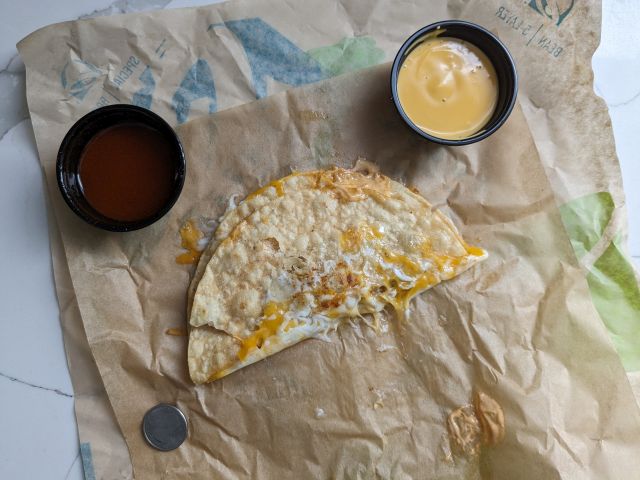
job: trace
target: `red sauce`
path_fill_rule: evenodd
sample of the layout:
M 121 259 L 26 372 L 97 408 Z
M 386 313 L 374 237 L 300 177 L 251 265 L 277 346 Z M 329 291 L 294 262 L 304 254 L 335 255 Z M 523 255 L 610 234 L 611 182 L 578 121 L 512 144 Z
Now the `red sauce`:
M 119 125 L 105 129 L 92 138 L 82 152 L 79 168 L 79 175 L 83 193 L 89 204 L 104 216 L 117 221 L 134 221 L 146 219 L 159 211 L 172 195 L 175 169 L 171 145 L 158 131 L 141 124 L 130 123 Z

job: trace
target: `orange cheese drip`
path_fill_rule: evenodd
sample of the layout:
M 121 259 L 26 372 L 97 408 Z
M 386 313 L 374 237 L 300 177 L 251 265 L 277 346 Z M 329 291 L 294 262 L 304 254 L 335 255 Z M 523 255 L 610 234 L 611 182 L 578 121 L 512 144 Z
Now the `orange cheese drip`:
M 343 251 L 347 253 L 353 253 L 357 252 L 361 245 L 362 239 L 359 233 L 358 229 L 351 227 L 344 231 L 341 235 L 340 242 L 340 246 Z
M 386 283 L 388 288 L 395 290 L 395 296 L 384 294 L 380 296 L 393 306 L 400 318 L 404 318 L 404 313 L 408 306 L 411 299 L 421 292 L 439 283 L 441 279 L 435 272 L 431 271 L 424 272 L 419 264 L 406 256 L 385 251 L 382 256 L 386 262 L 400 266 L 406 274 L 417 277 L 413 286 L 407 289 L 401 287 L 398 279 L 390 278 Z M 425 240 L 420 247 L 421 257 L 432 262 L 437 267 L 437 271 L 441 273 L 448 267 L 458 267 L 466 260 L 466 256 L 456 256 L 443 253 L 439 254 L 434 252 L 430 240 Z M 464 244 L 468 254 L 476 256 L 481 256 L 485 254 L 484 250 Z M 379 267 L 377 271 L 382 274 L 383 269 Z
M 419 264 L 413 261 L 405 255 L 400 255 L 388 252 L 384 252 L 383 258 L 388 262 L 398 265 L 409 275 L 417 275 L 423 271 Z
M 393 306 L 400 318 L 404 318 L 404 313 L 408 307 L 410 300 L 423 291 L 439 283 L 439 280 L 436 275 L 430 272 L 426 272 L 416 280 L 414 286 L 409 289 L 396 289 L 396 297 L 388 299 L 389 303 Z
M 440 271 L 443 271 L 446 266 L 453 267 L 458 267 L 468 258 L 465 256 L 456 256 L 445 254 L 434 254 L 431 243 L 428 239 L 420 247 L 423 258 L 428 259 L 434 262 Z M 478 256 L 482 256 L 485 254 L 484 250 L 478 247 L 474 247 L 463 243 L 465 249 L 469 255 Z
M 230 368 L 224 368 L 222 369 L 217 371 L 212 374 L 211 375 L 207 380 L 207 382 L 210 382 L 221 378 L 226 376 L 232 372 Z
M 177 328 L 173 327 L 175 328 L 169 328 L 165 330 L 165 334 L 167 335 L 174 336 L 185 336 L 187 335 L 187 331 L 185 329 L 181 328 Z
M 340 248 L 346 253 L 356 253 L 360 248 L 365 240 L 381 239 L 383 236 L 383 232 L 368 225 L 364 225 L 359 227 L 350 227 L 341 234 L 340 241 Z
M 465 244 L 465 247 L 467 251 L 470 255 L 477 256 L 482 256 L 486 253 L 485 252 L 482 248 Z
M 255 197 L 264 193 L 268 189 L 273 187 L 275 190 L 278 197 L 282 197 L 285 193 L 284 188 L 284 180 L 290 177 L 296 175 L 294 174 L 287 177 L 281 179 L 275 180 L 264 186 L 255 191 L 246 197 L 246 200 L 249 200 Z
M 199 241 L 203 236 L 203 233 L 198 229 L 193 220 L 189 220 L 180 228 L 181 244 L 182 247 L 188 251 L 181 254 L 176 257 L 176 263 L 181 264 L 194 264 L 200 259 L 201 252 L 198 245 Z
M 238 356 L 239 360 L 244 360 L 249 354 L 257 348 L 261 348 L 265 341 L 269 338 L 277 334 L 278 330 L 285 319 L 284 315 L 288 310 L 288 303 L 269 302 L 265 306 L 263 310 L 262 320 L 258 329 L 249 336 L 243 339 Z

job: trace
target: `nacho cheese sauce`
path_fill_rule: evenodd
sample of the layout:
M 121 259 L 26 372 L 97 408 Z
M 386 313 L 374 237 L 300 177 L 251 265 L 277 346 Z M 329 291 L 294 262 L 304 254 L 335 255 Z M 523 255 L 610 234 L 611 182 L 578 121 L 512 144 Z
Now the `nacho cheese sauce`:
M 474 45 L 455 38 L 436 38 L 427 39 L 411 51 L 403 62 L 399 72 L 397 85 L 399 100 L 406 115 L 423 131 L 435 137 L 453 140 L 464 139 L 480 131 L 493 115 L 498 100 L 498 84 L 495 69 L 485 54 Z

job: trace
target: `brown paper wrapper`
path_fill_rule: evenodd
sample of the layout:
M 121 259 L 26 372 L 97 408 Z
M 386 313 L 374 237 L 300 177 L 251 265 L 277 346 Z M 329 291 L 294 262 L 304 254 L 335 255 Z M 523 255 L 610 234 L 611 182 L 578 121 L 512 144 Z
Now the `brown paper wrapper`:
M 84 224 L 55 199 L 69 267 L 87 337 L 131 454 L 136 478 L 203 478 L 354 477 L 419 478 L 428 471 L 430 478 L 550 478 L 583 472 L 587 477 L 614 478 L 639 466 L 635 451 L 640 445 L 640 420 L 623 370 L 589 298 L 588 287 L 561 222 L 552 192 L 520 108 L 500 131 L 485 142 L 462 148 L 441 148 L 423 141 L 403 125 L 388 95 L 388 64 L 281 94 L 189 123 L 179 129 L 188 159 L 188 176 L 181 199 L 164 219 L 148 229 L 124 235 L 103 233 Z M 166 329 L 184 325 L 189 268 L 176 264 L 180 226 L 190 218 L 218 218 L 231 194 L 245 194 L 291 171 L 352 164 L 360 156 L 378 164 L 386 174 L 414 187 L 453 218 L 465 237 L 489 250 L 490 259 L 460 277 L 435 288 L 415 299 L 409 320 L 385 334 L 346 325 L 328 342 L 310 340 L 209 385 L 193 387 L 186 371 L 186 338 L 165 335 Z M 474 458 L 452 453 L 445 422 L 451 410 L 470 402 L 475 390 L 492 396 L 505 411 L 505 440 Z M 189 418 L 189 438 L 176 452 L 158 453 L 146 445 L 140 433 L 140 420 L 147 409 L 159 402 L 176 403 Z M 317 407 L 327 414 L 317 419 Z M 381 344 L 394 348 L 379 352 Z
M 296 85 L 268 78 L 265 92 L 259 92 L 243 42 L 228 29 L 220 28 L 222 22 L 258 19 L 321 64 L 325 78 L 391 59 L 404 39 L 419 27 L 444 18 L 461 18 L 477 22 L 497 33 L 514 54 L 520 77 L 520 101 L 531 144 L 543 165 L 555 202 L 563 207 L 565 226 L 594 297 L 599 314 L 609 329 L 628 371 L 640 369 L 635 327 L 617 328 L 615 322 L 638 314 L 628 306 L 634 297 L 609 279 L 619 266 L 601 262 L 623 252 L 626 229 L 623 194 L 610 123 L 604 103 L 593 94 L 590 60 L 599 40 L 600 1 L 557 2 L 556 9 L 544 9 L 538 1 L 405 2 L 307 1 L 292 8 L 286 3 L 241 0 L 208 7 L 111 17 L 65 23 L 39 30 L 18 45 L 27 67 L 27 95 L 38 148 L 44 168 L 49 171 L 62 136 L 75 120 L 100 104 L 151 100 L 150 107 L 175 124 L 186 119 L 177 115 L 173 95 L 188 69 L 204 58 L 213 73 L 217 96 L 215 105 L 206 98 L 191 102 L 187 118 L 194 118 Z M 74 387 L 79 431 L 84 453 L 99 478 L 123 478 L 131 476 L 131 465 L 87 342 L 77 302 L 84 294 L 74 291 L 66 258 L 53 221 L 52 254 L 70 371 Z M 603 218 L 587 216 L 585 224 L 599 226 L 592 232 L 578 226 L 566 223 L 567 204 L 571 213 L 595 199 L 597 208 L 605 205 Z M 278 172 L 268 169 L 244 173 L 245 183 L 224 182 L 221 171 L 215 177 L 218 188 L 235 185 L 244 193 Z M 155 228 L 135 235 L 143 245 L 135 258 L 147 258 L 161 233 Z M 192 211 L 211 218 L 225 200 L 221 191 L 215 205 L 207 213 L 202 205 L 191 205 Z M 313 142 L 314 159 L 331 159 L 323 139 Z M 504 139 L 503 149 L 520 147 L 519 136 Z M 58 190 L 50 184 L 57 217 L 61 215 Z M 628 274 L 623 280 L 637 290 L 633 270 L 621 268 Z M 285 130 L 297 126 L 282 116 L 270 121 L 280 122 Z M 118 252 L 114 265 L 127 264 L 127 253 Z M 114 241 L 100 232 L 88 236 L 108 243 Z M 600 302 L 603 298 L 623 307 L 619 312 Z M 329 124 L 318 138 L 333 136 L 333 127 Z M 439 181 L 446 185 L 455 173 L 447 171 Z M 255 158 L 267 157 L 254 142 Z M 587 335 L 606 344 L 595 329 Z M 473 214 L 458 221 L 473 226 Z M 285 165 L 288 151 L 277 150 Z M 176 223 L 156 228 L 166 228 L 175 234 Z M 510 205 L 511 199 L 501 195 L 503 205 Z M 391 145 L 381 144 L 381 151 L 391 151 Z M 437 192 L 429 191 L 427 196 L 434 202 Z M 296 84 L 318 80 L 309 76 Z M 606 380 L 619 381 L 605 372 Z M 147 66 L 155 86 L 150 84 Z M 588 461 L 582 470 L 590 471 Z

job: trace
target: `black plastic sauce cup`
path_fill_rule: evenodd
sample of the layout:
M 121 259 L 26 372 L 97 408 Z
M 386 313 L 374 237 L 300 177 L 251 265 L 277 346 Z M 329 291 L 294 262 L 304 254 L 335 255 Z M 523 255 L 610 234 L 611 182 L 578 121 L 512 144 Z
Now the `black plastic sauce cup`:
M 422 28 L 406 40 L 398 52 L 393 63 L 391 73 L 391 87 L 393 100 L 399 113 L 409 127 L 425 139 L 444 145 L 459 146 L 474 143 L 486 138 L 500 128 L 508 118 L 516 102 L 518 83 L 516 68 L 513 59 L 505 45 L 494 35 L 479 25 L 468 22 L 455 20 L 436 22 Z M 427 38 L 431 38 L 437 30 L 443 31 L 437 38 L 456 38 L 474 45 L 484 52 L 493 65 L 496 72 L 498 83 L 498 101 L 493 115 L 482 129 L 476 133 L 466 138 L 455 140 L 439 138 L 425 132 L 414 123 L 404 111 L 399 99 L 397 87 L 399 71 L 404 61 L 412 50 Z
M 186 169 L 185 154 L 177 135 L 170 125 L 158 115 L 147 109 L 133 105 L 119 104 L 99 108 L 82 117 L 73 125 L 64 138 L 59 149 L 56 166 L 56 177 L 61 194 L 72 211 L 89 224 L 108 231 L 125 232 L 143 228 L 157 221 L 169 211 L 178 199 L 184 184 Z M 89 142 L 99 133 L 111 127 L 128 124 L 143 125 L 154 130 L 162 136 L 168 143 L 173 164 L 172 169 L 171 192 L 161 208 L 146 218 L 130 221 L 117 220 L 107 217 L 91 206 L 85 197 L 79 175 L 80 163 L 83 151 Z

